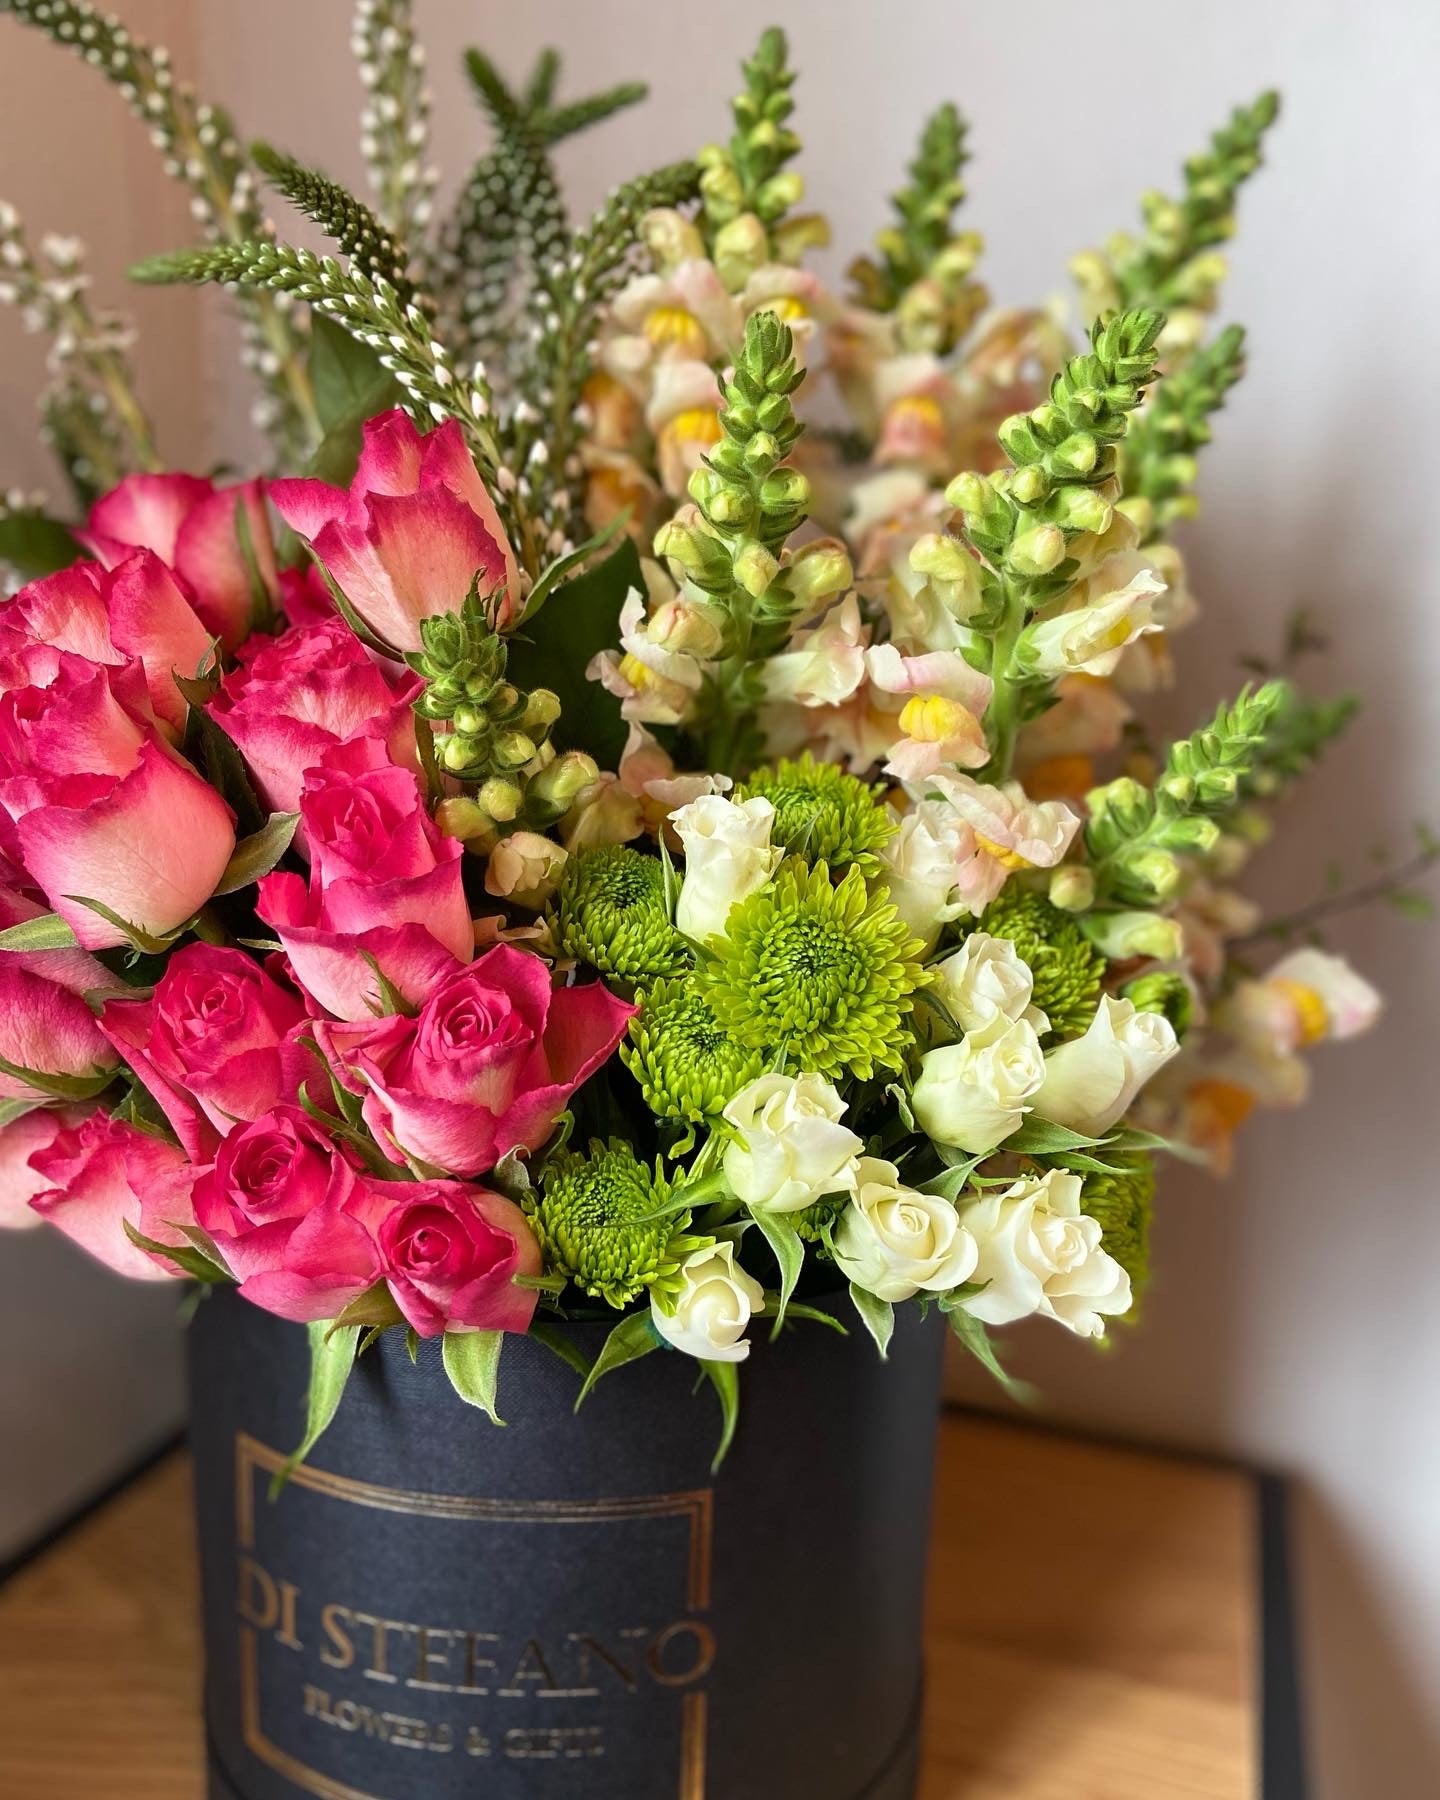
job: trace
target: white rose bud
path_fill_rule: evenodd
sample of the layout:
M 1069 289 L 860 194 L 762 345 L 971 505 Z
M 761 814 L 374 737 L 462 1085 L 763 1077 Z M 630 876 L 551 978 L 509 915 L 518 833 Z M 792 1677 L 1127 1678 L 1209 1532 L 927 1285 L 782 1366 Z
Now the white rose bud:
M 1091 1136 L 1103 1136 L 1126 1112 L 1143 1086 L 1179 1051 L 1174 1028 L 1162 1014 L 1138 1011 L 1131 1001 L 1104 996 L 1085 1036 L 1059 1045 L 1046 1059 L 1043 1083 L 1033 1103 L 1039 1117 Z
M 657 1332 L 678 1350 L 707 1361 L 738 1362 L 749 1356 L 750 1346 L 744 1337 L 752 1316 L 764 1305 L 764 1290 L 735 1260 L 735 1245 L 725 1241 L 692 1253 L 680 1267 L 678 1295 L 672 1308 L 666 1312 L 652 1295 L 652 1321 Z
M 901 921 L 923 942 L 927 952 L 938 940 L 942 925 L 967 909 L 954 898 L 958 868 L 966 849 L 963 829 L 931 803 L 923 802 L 904 815 L 897 830 L 881 848 L 882 878 Z
M 959 1043 L 927 1052 L 921 1060 L 921 1071 L 911 1099 L 916 1120 L 932 1140 L 979 1155 L 989 1153 L 1019 1128 L 1045 1076 L 1045 1060 L 1034 1025 L 1025 1018 L 1006 1024 L 1002 1019 L 988 1032 L 971 1032 Z
M 855 1193 L 834 1237 L 836 1263 L 849 1280 L 883 1300 L 900 1303 L 920 1291 L 947 1292 L 971 1278 L 979 1252 L 952 1203 L 942 1197 L 922 1194 L 901 1185 L 894 1165 L 876 1158 L 861 1159 Z
M 973 1201 L 964 1208 L 961 1222 L 977 1242 L 978 1256 L 971 1280 L 988 1284 L 960 1304 L 983 1324 L 1000 1326 L 1036 1314 L 1056 1319 L 1080 1336 L 1103 1336 L 1106 1316 L 1124 1314 L 1132 1303 L 1131 1283 L 1126 1270 L 1102 1248 L 1100 1222 L 1080 1212 L 1081 1178 L 1053 1169 L 1042 1178 L 1024 1177 L 1008 1188 Z
M 567 857 L 567 851 L 557 843 L 535 832 L 521 830 L 504 837 L 492 851 L 488 860 L 485 878 L 485 890 L 493 896 L 512 899 L 519 905 L 538 910 L 553 891 Z
M 845 1105 L 832 1085 L 816 1074 L 793 1076 L 766 1074 L 747 1085 L 725 1106 L 724 1117 L 739 1134 L 724 1153 L 724 1172 L 732 1190 L 746 1207 L 780 1213 L 800 1211 L 827 1194 L 854 1190 L 856 1159 L 864 1144 L 861 1138 L 841 1123 Z
M 963 1032 L 987 1031 L 1002 1019 L 1012 1022 L 1028 1015 L 1033 987 L 1033 973 L 1016 951 L 1012 942 L 978 930 L 969 934 L 959 950 L 936 967 L 933 991 Z
M 721 935 L 732 907 L 768 883 L 782 853 L 769 842 L 775 812 L 771 801 L 758 796 L 739 803 L 717 794 L 704 795 L 669 814 L 684 848 L 686 864 L 675 917 L 679 931 L 699 943 Z

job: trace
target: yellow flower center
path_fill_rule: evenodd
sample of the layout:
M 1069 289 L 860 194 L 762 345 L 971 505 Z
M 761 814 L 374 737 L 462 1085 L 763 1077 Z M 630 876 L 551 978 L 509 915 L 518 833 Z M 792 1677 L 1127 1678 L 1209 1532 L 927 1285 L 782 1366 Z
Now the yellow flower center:
M 901 396 L 889 407 L 889 416 L 892 421 L 916 425 L 936 435 L 943 433 L 944 417 L 940 404 L 934 396 L 922 394 Z
M 1075 753 L 1047 758 L 1027 769 L 1025 773 L 1025 787 L 1030 798 L 1040 801 L 1075 798 L 1083 795 L 1095 785 L 1095 772 L 1092 758 Z
M 1315 990 L 1301 983 L 1284 978 L 1276 978 L 1271 985 L 1294 1007 L 1299 1022 L 1301 1042 L 1307 1045 L 1321 1041 L 1326 1037 L 1329 1023 L 1328 1009 L 1321 995 Z
M 1227 1133 L 1237 1128 L 1248 1118 L 1255 1105 L 1255 1097 L 1249 1090 L 1233 1082 L 1213 1078 L 1199 1081 L 1193 1084 L 1189 1092 L 1190 1101 L 1204 1111 Z
M 619 675 L 637 690 L 658 688 L 663 678 L 657 672 L 633 653 L 626 652 L 619 665 Z
M 722 435 L 718 411 L 711 408 L 697 407 L 683 410 L 668 421 L 662 429 L 661 436 L 675 446 L 692 445 L 708 446 L 718 442 Z
M 645 337 L 658 350 L 674 350 L 686 358 L 704 360 L 708 351 L 708 340 L 704 329 L 697 318 L 685 308 L 673 305 L 662 305 L 654 308 L 646 317 L 643 328 Z
M 1017 871 L 1035 866 L 1014 850 L 1001 845 L 975 831 L 974 836 L 977 844 L 984 852 L 1009 871 Z
M 763 310 L 768 310 L 785 323 L 809 318 L 808 308 L 796 295 L 780 295 L 766 301 Z
M 941 695 L 914 695 L 906 702 L 899 715 L 899 725 L 902 732 L 914 741 L 924 743 L 941 743 L 964 733 L 972 715 L 959 701 Z

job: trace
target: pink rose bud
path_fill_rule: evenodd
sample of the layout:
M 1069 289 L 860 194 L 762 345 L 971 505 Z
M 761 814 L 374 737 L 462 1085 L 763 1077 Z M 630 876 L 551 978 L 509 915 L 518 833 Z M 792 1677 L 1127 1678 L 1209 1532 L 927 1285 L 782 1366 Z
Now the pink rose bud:
M 451 420 L 424 437 L 399 409 L 367 421 L 358 469 L 348 492 L 311 478 L 273 482 L 269 495 L 282 518 L 307 542 L 355 610 L 377 636 L 398 651 L 419 651 L 421 619 L 459 608 L 478 574 L 482 597 L 504 586 L 507 619 L 521 603 L 518 569 L 496 507 L 480 479 L 457 422 Z
M 102 1033 L 88 1005 L 79 995 L 15 963 L 10 957 L 0 952 L 0 1099 L 41 1101 L 54 1097 L 83 1098 L 99 1090 L 119 1062 L 115 1051 Z M 92 1085 L 77 1089 L 75 1083 Z
M 54 1108 L 43 1107 L 24 1113 L 0 1127 L 0 1228 L 16 1229 L 39 1228 L 42 1218 L 29 1203 L 52 1184 L 31 1165 L 34 1153 L 48 1149 L 60 1132 L 79 1126 L 89 1114 L 81 1107 Z
M 141 548 L 152 551 L 175 571 L 207 632 L 232 649 L 246 638 L 256 621 L 256 580 L 273 603 L 279 592 L 279 577 L 263 481 L 252 481 L 218 489 L 207 479 L 181 474 L 133 474 L 95 502 L 80 540 L 101 563 L 113 568 Z M 239 519 L 246 521 L 243 539 Z
M 226 802 L 161 737 L 150 709 L 145 675 L 139 664 L 104 668 L 69 653 L 37 645 L 0 665 L 0 720 L 0 808 L 12 824 L 5 840 L 85 949 L 121 945 L 127 935 L 71 896 L 93 899 L 143 931 L 160 936 L 185 923 L 210 898 L 235 846 L 234 822 Z
M 97 1111 L 77 1126 L 62 1128 L 47 1147 L 32 1152 L 30 1167 L 43 1178 L 44 1188 L 30 1202 L 35 1211 L 110 1269 L 138 1279 L 155 1280 L 182 1277 L 176 1265 L 133 1244 L 125 1232 L 126 1222 L 150 1240 L 183 1248 L 187 1241 L 179 1226 L 195 1223 L 189 1195 L 195 1171 L 178 1148 Z
M 452 1330 L 477 1329 L 523 1332 L 529 1328 L 538 1297 L 536 1290 L 515 1284 L 515 1275 L 539 1275 L 543 1263 L 539 1247 L 520 1208 L 499 1194 L 458 1182 L 430 1181 L 416 1183 L 366 1182 L 365 1210 L 374 1223 L 385 1277 L 397 1306 L 422 1338 Z
M 306 1014 L 298 998 L 271 978 L 254 960 L 239 950 L 193 942 L 174 951 L 152 993 L 146 999 L 109 1001 L 102 1014 L 102 1029 L 155 1098 L 190 1157 L 206 1161 L 237 1124 L 255 1120 L 284 1100 L 295 1101 L 302 1083 L 320 1071 L 314 1055 L 298 1039 Z
M 383 1148 L 394 1145 L 423 1163 L 456 1175 L 473 1176 L 490 1169 L 512 1149 L 535 1150 L 544 1142 L 575 1089 L 613 1053 L 635 1009 L 599 983 L 553 989 L 550 971 L 539 958 L 502 943 L 454 973 L 428 996 L 415 1017 L 395 1016 L 366 1023 L 315 1025 L 317 1042 L 348 1088 L 364 1098 L 364 1119 Z
M 274 811 L 298 811 L 305 772 L 319 764 L 326 751 L 357 735 L 373 736 L 385 745 L 392 763 L 419 770 L 411 703 L 422 686 L 420 678 L 400 669 L 388 673 L 364 648 L 344 623 L 333 616 L 329 621 L 290 628 L 278 638 L 256 637 L 242 650 L 239 665 L 226 676 L 207 710 L 242 752 L 263 802 Z
M 300 812 L 312 859 L 308 884 L 293 873 L 270 874 L 260 881 L 257 912 L 278 934 L 298 982 L 320 1007 L 343 1019 L 371 1019 L 381 999 L 375 966 L 407 1000 L 417 1003 L 457 964 L 473 953 L 473 930 L 463 885 L 460 843 L 440 831 L 426 811 L 415 775 L 393 765 L 379 739 L 359 737 L 330 751 L 306 774 Z
M 248 1300 L 287 1319 L 306 1321 L 332 1318 L 379 1277 L 379 1260 L 370 1229 L 356 1214 L 360 1196 L 355 1165 L 331 1131 L 297 1106 L 282 1105 L 224 1139 L 213 1167 L 198 1178 L 194 1192 L 195 1219 L 212 1237 Z
M 99 563 L 80 562 L 22 588 L 0 615 L 0 645 L 17 651 L 29 643 L 47 644 L 99 664 L 120 665 L 137 660 L 144 669 L 153 713 L 173 740 L 183 731 L 188 708 L 173 675 L 195 677 L 210 653 L 212 639 L 164 563 L 149 551 L 139 551 L 108 570 Z

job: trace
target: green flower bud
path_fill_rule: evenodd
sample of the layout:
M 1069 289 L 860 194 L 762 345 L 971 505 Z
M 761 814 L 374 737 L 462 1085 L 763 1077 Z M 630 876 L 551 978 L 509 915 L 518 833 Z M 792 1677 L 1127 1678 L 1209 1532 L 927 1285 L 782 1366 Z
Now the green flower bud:
M 1138 1010 L 1161 1014 L 1169 1020 L 1178 1038 L 1183 1039 L 1194 1021 L 1196 999 L 1194 990 L 1184 976 L 1176 971 L 1158 971 L 1146 974 L 1125 985 L 1121 992 Z
M 741 1088 L 764 1072 L 760 1053 L 737 1044 L 719 1023 L 707 1001 L 691 982 L 661 979 L 644 990 L 640 1010 L 629 1022 L 628 1041 L 621 1046 L 620 1056 L 641 1086 L 645 1103 L 658 1118 L 698 1121 L 719 1113 Z
M 758 541 L 749 540 L 740 547 L 733 559 L 732 567 L 735 578 L 742 588 L 753 597 L 764 594 L 775 581 L 780 565 L 774 554 Z
M 518 815 L 524 800 L 524 791 L 515 781 L 496 776 L 485 781 L 478 790 L 476 797 L 479 806 L 497 822 L 506 823 L 513 821 Z
M 532 734 L 545 732 L 557 722 L 561 713 L 561 703 L 558 696 L 553 691 L 545 689 L 533 689 L 528 696 L 521 718 L 521 727 Z
M 585 753 L 571 750 L 561 754 L 529 780 L 526 790 L 526 813 L 533 819 L 542 818 L 547 823 L 564 815 L 584 790 L 599 780 L 600 771 L 595 759 Z
M 462 775 L 479 765 L 483 759 L 485 747 L 480 740 L 460 732 L 453 732 L 437 740 L 437 754 L 442 766 L 451 773 Z
M 1050 879 L 1048 896 L 1051 904 L 1063 912 L 1082 913 L 1092 905 L 1095 894 L 1094 876 L 1089 869 L 1080 864 L 1065 864 L 1055 869 Z
M 1042 524 L 1020 534 L 1012 543 L 1009 558 L 1011 566 L 1021 575 L 1040 576 L 1050 573 L 1065 558 L 1066 546 L 1064 534 L 1056 525 Z
M 666 908 L 663 867 L 658 859 L 622 845 L 607 845 L 584 850 L 569 858 L 549 910 L 556 939 L 564 954 L 590 964 L 604 974 L 637 984 L 682 971 L 691 954 L 672 924 Z

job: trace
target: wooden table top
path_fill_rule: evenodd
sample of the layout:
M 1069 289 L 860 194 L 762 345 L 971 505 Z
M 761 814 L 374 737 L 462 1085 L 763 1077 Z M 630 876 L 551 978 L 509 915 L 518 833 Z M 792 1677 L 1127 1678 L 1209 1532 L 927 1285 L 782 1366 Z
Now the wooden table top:
M 925 1800 L 1252 1800 L 1258 1790 L 1258 1660 L 1256 1482 L 1242 1472 L 954 1412 L 942 1428 L 928 1639 Z M 199 1650 L 186 1457 L 177 1451 L 22 1569 L 0 1592 L 0 1793 L 12 1800 L 198 1800 L 203 1795 Z

